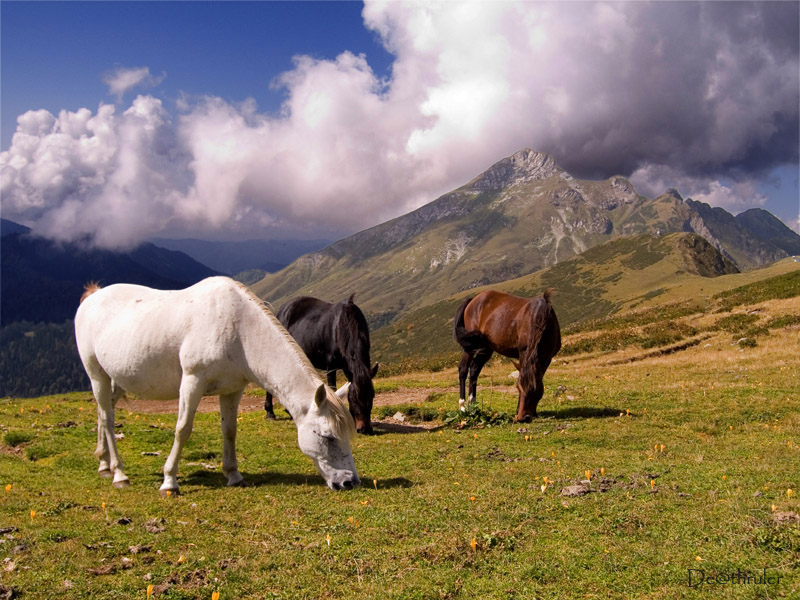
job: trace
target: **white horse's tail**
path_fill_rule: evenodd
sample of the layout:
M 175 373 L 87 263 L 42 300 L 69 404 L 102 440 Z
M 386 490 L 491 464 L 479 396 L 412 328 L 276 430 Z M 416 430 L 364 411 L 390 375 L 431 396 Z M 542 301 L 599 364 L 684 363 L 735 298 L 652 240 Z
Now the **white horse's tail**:
M 85 290 L 80 299 L 80 304 L 87 298 L 94 293 L 101 289 L 101 287 L 98 283 L 94 282 L 90 282 L 85 285 Z

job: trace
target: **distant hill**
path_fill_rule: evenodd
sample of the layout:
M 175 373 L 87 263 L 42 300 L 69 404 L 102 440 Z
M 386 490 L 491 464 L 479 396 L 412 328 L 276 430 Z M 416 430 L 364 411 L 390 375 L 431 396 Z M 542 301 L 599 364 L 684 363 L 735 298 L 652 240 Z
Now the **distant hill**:
M 88 389 L 89 383 L 77 354 L 72 321 L 86 282 L 95 281 L 105 286 L 119 282 L 136 283 L 162 289 L 180 289 L 217 273 L 182 253 L 160 248 L 146 242 L 128 254 L 84 248 L 77 244 L 59 244 L 31 235 L 28 228 L 3 219 L 0 243 L 0 339 L 3 351 L 0 355 L 0 395 L 33 396 Z
M 3 236 L 15 233 L 26 233 L 31 230 L 27 227 L 5 219 L 0 219 L 0 236 Z
M 23 320 L 33 322 L 62 322 L 73 317 L 85 284 L 91 280 L 106 285 L 119 282 L 135 283 L 163 289 L 180 289 L 218 273 L 182 253 L 164 249 L 147 243 L 128 253 L 83 248 L 78 244 L 60 244 L 31 235 L 25 228 L 4 219 L 0 251 L 0 320 L 2 325 Z
M 330 240 L 319 239 L 309 240 L 286 239 L 282 240 L 208 241 L 196 239 L 177 239 L 155 238 L 151 240 L 156 246 L 182 252 L 203 264 L 224 274 L 236 275 L 242 272 L 255 269 L 270 273 L 280 270 L 302 255 L 322 249 L 330 244 Z
M 736 221 L 750 233 L 761 240 L 781 249 L 791 256 L 800 255 L 800 236 L 790 229 L 781 221 L 768 212 L 760 209 L 750 209 L 736 216 Z
M 661 236 L 640 235 L 609 241 L 554 266 L 523 277 L 486 286 L 526 297 L 539 296 L 548 286 L 557 289 L 553 303 L 563 329 L 583 321 L 603 318 L 632 309 L 683 303 L 701 306 L 714 294 L 740 286 L 790 272 L 800 273 L 800 266 L 789 258 L 762 269 L 741 272 L 708 242 L 696 234 L 678 233 Z M 454 366 L 453 357 L 460 352 L 451 334 L 453 315 L 457 306 L 464 298 L 475 295 L 484 289 L 479 287 L 402 314 L 391 324 L 381 327 L 376 322 L 372 337 L 372 358 L 398 369 L 397 365 L 416 366 L 441 361 L 442 365 Z
M 800 237 L 786 228 L 773 240 L 776 219 L 761 209 L 739 220 L 721 209 L 683 198 L 673 189 L 653 199 L 640 195 L 629 181 L 619 176 L 602 181 L 577 180 L 559 167 L 550 156 L 527 149 L 503 159 L 465 185 L 412 212 L 339 241 L 320 251 L 302 257 L 283 270 L 252 285 L 254 292 L 278 306 L 295 295 L 308 294 L 335 301 L 357 291 L 359 305 L 373 315 L 376 323 L 388 323 L 405 312 L 429 305 L 459 292 L 523 276 L 559 264 L 596 246 L 615 239 L 645 234 L 655 236 L 680 232 L 698 233 L 740 269 L 754 269 L 785 257 Z
M 685 202 L 690 211 L 688 227 L 705 238 L 724 254 L 733 260 L 743 269 L 760 267 L 792 254 L 785 249 L 795 246 L 800 250 L 800 237 L 783 224 L 780 220 L 762 209 L 750 209 L 747 216 L 740 215 L 735 217 L 721 208 L 713 208 L 706 204 L 689 199 Z

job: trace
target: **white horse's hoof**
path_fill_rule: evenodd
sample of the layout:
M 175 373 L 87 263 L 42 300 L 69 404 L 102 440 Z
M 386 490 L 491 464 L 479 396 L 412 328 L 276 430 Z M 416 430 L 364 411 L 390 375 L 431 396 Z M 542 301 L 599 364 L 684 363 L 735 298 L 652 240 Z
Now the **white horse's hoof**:
M 109 469 L 102 469 L 98 470 L 98 476 L 102 478 L 109 478 L 113 477 L 113 472 Z
M 228 483 L 228 487 L 250 487 L 250 484 L 246 482 L 246 481 L 242 479 L 237 482 L 233 483 Z
M 160 496 L 163 498 L 171 497 L 175 497 L 180 495 L 179 489 L 177 488 L 173 488 L 175 489 L 163 489 L 159 490 Z
M 122 480 L 116 481 L 113 483 L 113 487 L 117 489 L 122 489 L 126 488 L 130 486 L 130 482 L 127 478 Z

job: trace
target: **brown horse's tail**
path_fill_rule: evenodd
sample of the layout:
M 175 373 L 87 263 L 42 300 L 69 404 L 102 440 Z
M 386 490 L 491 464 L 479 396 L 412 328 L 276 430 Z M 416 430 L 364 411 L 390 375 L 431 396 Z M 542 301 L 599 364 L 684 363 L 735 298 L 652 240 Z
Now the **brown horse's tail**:
M 87 298 L 94 293 L 101 289 L 101 287 L 98 283 L 94 282 L 90 282 L 85 285 L 85 290 L 80 299 L 80 304 Z
M 465 352 L 473 352 L 488 347 L 488 341 L 485 335 L 477 330 L 467 330 L 465 326 L 464 314 L 467 306 L 473 299 L 471 297 L 464 300 L 458 308 L 455 314 L 454 321 L 454 340 L 463 348 Z

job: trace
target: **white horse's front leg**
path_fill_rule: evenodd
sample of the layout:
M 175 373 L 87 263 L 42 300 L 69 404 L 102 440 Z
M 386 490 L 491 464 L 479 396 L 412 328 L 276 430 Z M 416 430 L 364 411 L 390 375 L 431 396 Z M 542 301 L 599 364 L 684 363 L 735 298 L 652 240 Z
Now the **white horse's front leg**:
M 238 469 L 235 445 L 236 440 L 238 407 L 244 390 L 243 389 L 231 394 L 220 395 L 220 405 L 221 425 L 223 437 L 223 457 L 222 464 L 223 472 L 227 478 L 227 486 L 242 486 L 246 484 Z
M 183 447 L 191 435 L 194 417 L 204 390 L 204 385 L 198 377 L 184 374 L 180 387 L 178 414 L 173 446 L 164 466 L 164 479 L 160 491 L 163 497 L 169 492 L 176 495 L 180 492 L 177 481 L 178 463 Z
M 93 374 L 91 380 L 92 386 L 97 405 L 97 445 L 95 453 L 99 460 L 98 474 L 102 477 L 113 477 L 113 486 L 117 488 L 127 487 L 130 481 L 122 469 L 122 462 L 117 451 L 114 433 L 115 420 L 114 415 L 114 408 L 117 398 L 113 395 L 111 379 L 105 374 Z

